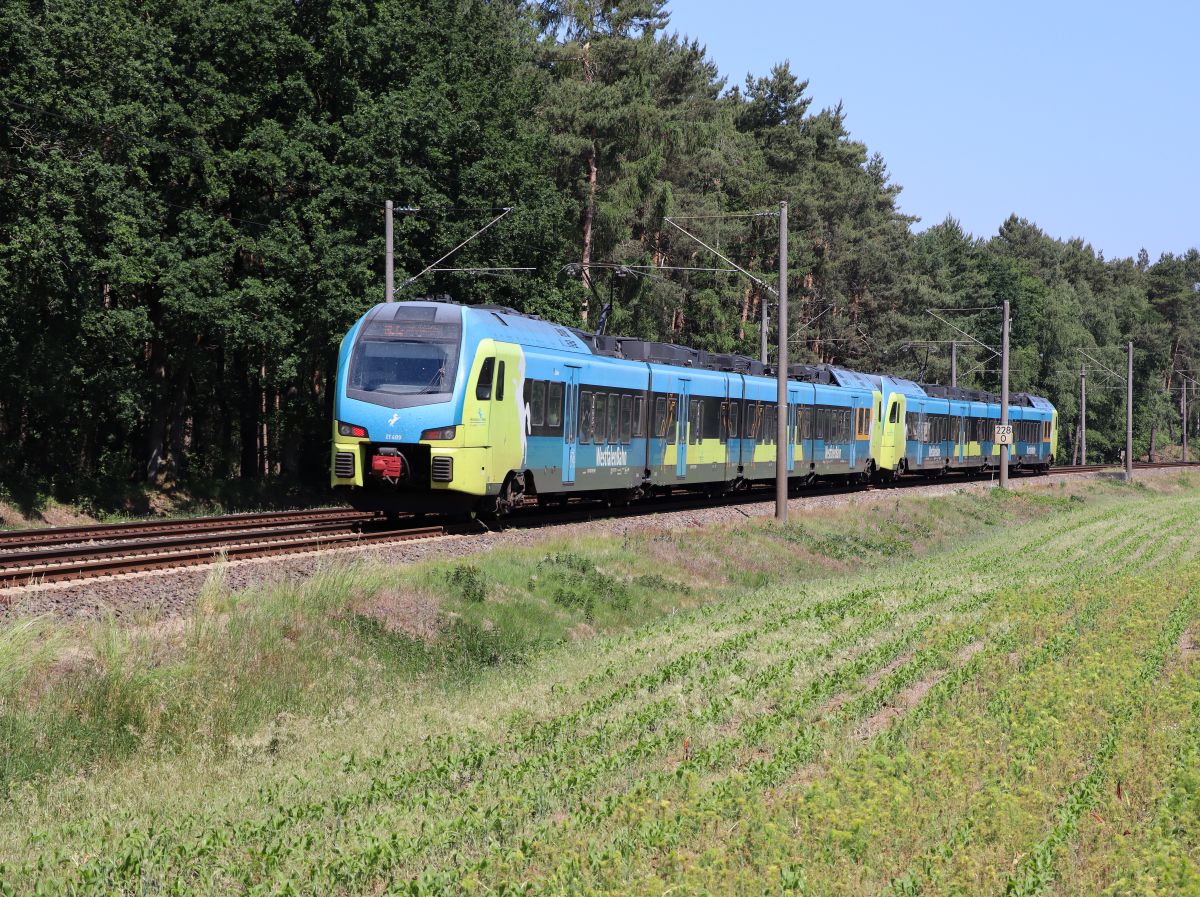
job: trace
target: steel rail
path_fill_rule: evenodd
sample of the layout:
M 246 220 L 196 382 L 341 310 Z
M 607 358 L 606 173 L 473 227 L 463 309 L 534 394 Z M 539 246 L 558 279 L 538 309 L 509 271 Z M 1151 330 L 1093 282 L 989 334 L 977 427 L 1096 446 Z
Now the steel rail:
M 37 565 L 0 569 L 0 588 L 85 579 L 99 576 L 143 572 L 209 564 L 223 557 L 230 560 L 264 557 L 333 548 L 348 548 L 380 543 L 429 538 L 448 534 L 443 526 L 433 526 L 369 533 L 352 532 L 307 533 L 290 538 L 267 540 L 251 538 L 243 542 L 217 546 L 187 548 L 155 555 L 99 557 L 66 562 L 54 565 Z
M 288 523 L 314 523 L 333 520 L 345 521 L 378 519 L 378 515 L 342 507 L 336 508 L 227 515 L 107 524 L 96 524 L 0 531 L 0 549 L 15 548 L 31 544 L 53 544 L 122 539 L 136 536 L 165 535 L 177 532 L 217 532 L 236 528 L 249 529 L 262 528 Z
M 266 529 L 242 529 L 205 533 L 188 532 L 164 536 L 153 536 L 127 542 L 107 541 L 78 544 L 45 546 L 41 545 L 0 553 L 0 571 L 16 567 L 101 557 L 129 557 L 178 549 L 213 547 L 256 540 L 266 541 L 311 535 L 352 532 L 357 524 L 353 521 L 335 522 L 311 524 L 300 523 Z

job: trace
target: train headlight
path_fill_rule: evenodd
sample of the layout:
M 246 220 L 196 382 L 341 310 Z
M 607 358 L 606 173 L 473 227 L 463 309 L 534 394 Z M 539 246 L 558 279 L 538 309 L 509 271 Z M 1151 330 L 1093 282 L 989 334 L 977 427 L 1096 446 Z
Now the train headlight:
M 456 427 L 452 426 L 442 428 L 428 429 L 422 432 L 421 437 L 422 440 L 430 440 L 443 441 L 454 440 L 456 433 Z
M 367 438 L 368 434 L 366 429 L 360 426 L 342 422 L 338 422 L 338 431 L 341 436 L 352 437 Z

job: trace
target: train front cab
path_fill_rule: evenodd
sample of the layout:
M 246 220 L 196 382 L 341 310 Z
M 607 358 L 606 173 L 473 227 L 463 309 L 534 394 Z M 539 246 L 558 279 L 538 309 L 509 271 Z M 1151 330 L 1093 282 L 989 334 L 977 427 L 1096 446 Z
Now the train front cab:
M 339 360 L 338 389 L 333 428 L 331 483 L 337 495 L 363 510 L 461 513 L 500 493 L 505 479 L 494 474 L 521 468 L 524 453 L 522 384 L 524 357 L 521 345 L 484 336 L 489 331 L 457 307 L 438 304 L 401 303 L 374 308 L 346 335 Z M 453 367 L 448 354 L 422 370 L 416 362 L 438 341 L 427 338 L 433 327 L 460 328 L 453 345 Z M 445 388 L 425 397 L 424 390 L 408 388 L 402 369 L 417 383 L 422 379 L 444 378 Z M 371 366 L 369 355 L 374 351 L 382 359 Z

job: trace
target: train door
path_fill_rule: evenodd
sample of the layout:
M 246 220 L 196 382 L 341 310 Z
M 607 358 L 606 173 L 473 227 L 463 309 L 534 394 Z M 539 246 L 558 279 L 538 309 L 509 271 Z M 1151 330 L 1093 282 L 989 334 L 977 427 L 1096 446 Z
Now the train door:
M 887 470 L 895 470 L 900 461 L 906 455 L 906 400 L 902 393 L 894 391 L 887 394 L 886 409 L 884 413 L 884 431 L 881 444 L 881 465 Z
M 563 485 L 573 484 L 575 480 L 576 459 L 579 421 L 579 399 L 580 367 L 567 365 L 565 369 L 566 378 L 563 419 L 563 452 L 562 479 Z
M 745 395 L 745 376 L 739 373 L 731 386 L 731 404 L 729 429 L 732 460 L 736 463 L 737 474 L 741 477 L 744 473 L 743 442 L 742 438 L 744 423 L 741 417 L 744 413 L 743 402 Z
M 488 436 L 491 449 L 490 482 L 503 483 L 511 471 L 522 469 L 524 462 L 524 441 L 523 398 L 524 359 L 521 347 L 513 344 L 497 342 L 495 346 L 494 386 L 491 392 Z
M 688 447 L 690 440 L 690 428 L 693 423 L 690 416 L 690 380 L 681 378 L 679 384 L 677 439 L 677 461 L 676 472 L 677 478 L 684 479 L 687 474 L 687 465 Z
M 852 471 L 856 469 L 858 449 L 858 436 L 861 429 L 860 418 L 860 397 L 852 395 L 850 413 L 851 422 L 850 431 L 848 435 L 849 443 L 848 469 Z
M 796 416 L 799 411 L 799 403 L 800 397 L 798 389 L 789 388 L 787 398 L 788 417 L 786 431 L 787 444 L 786 449 L 786 467 L 789 475 L 793 473 L 795 468 L 796 422 Z

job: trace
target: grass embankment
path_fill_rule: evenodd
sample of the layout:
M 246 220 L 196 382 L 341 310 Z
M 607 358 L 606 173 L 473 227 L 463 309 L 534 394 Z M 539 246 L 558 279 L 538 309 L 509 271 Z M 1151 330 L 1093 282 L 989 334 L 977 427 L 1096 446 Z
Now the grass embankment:
M 1037 893 L 1195 888 L 1200 831 L 1174 818 L 1195 805 L 1197 651 L 1191 651 L 1200 569 L 1190 535 L 1200 517 L 1200 492 L 1181 478 L 1165 494 L 1104 483 L 1041 492 L 901 500 L 825 513 L 781 531 L 765 525 L 600 537 L 406 570 L 348 568 L 300 585 L 230 597 L 214 584 L 196 618 L 180 625 L 78 632 L 47 623 L 10 631 L 3 669 L 8 810 L 0 827 L 2 875 L 14 891 L 333 893 L 560 892 L 611 893 Z

